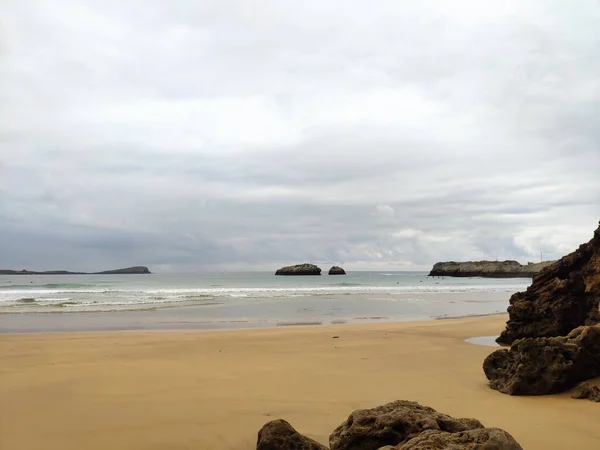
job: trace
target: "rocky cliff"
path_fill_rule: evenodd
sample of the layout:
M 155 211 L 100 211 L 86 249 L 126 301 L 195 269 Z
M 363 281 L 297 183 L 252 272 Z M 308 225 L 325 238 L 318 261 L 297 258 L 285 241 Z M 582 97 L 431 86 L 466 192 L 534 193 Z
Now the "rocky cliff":
M 510 344 L 517 339 L 528 337 L 543 337 L 566 336 L 574 329 L 583 325 L 592 325 L 600 323 L 600 223 L 589 243 L 583 244 L 574 252 L 560 259 L 535 276 L 532 283 L 526 291 L 517 293 L 510 298 L 509 317 L 506 328 L 497 340 L 501 344 Z
M 299 275 L 321 275 L 321 269 L 315 265 L 305 263 L 307 264 L 301 264 L 290 266 L 282 267 L 276 271 L 275 275 L 292 275 L 290 276 Z
M 0 275 L 84 275 L 107 274 L 151 274 L 150 270 L 145 266 L 136 266 L 127 268 L 97 272 L 90 273 L 82 272 L 72 272 L 63 270 L 49 271 L 39 271 L 19 270 L 21 271 L 13 270 L 0 270 Z
M 434 265 L 428 276 L 474 277 L 505 278 L 532 277 L 554 262 L 555 261 L 549 261 L 538 263 L 530 263 L 523 265 L 516 261 L 512 260 L 495 261 L 439 262 Z
M 572 387 L 579 382 L 600 376 L 600 223 L 592 239 L 579 247 L 576 251 L 562 258 L 535 276 L 531 285 L 526 291 L 514 294 L 510 299 L 509 318 L 506 328 L 497 341 L 504 344 L 512 344 L 510 348 L 495 351 L 484 360 L 483 368 L 492 388 L 511 395 L 541 395 L 561 392 Z M 593 398 L 594 392 L 588 392 Z

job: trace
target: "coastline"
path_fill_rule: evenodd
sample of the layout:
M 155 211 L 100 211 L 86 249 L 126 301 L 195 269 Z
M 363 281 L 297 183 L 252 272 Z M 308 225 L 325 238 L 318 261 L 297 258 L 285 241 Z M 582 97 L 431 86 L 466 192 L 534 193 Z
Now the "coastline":
M 480 365 L 493 348 L 465 343 L 469 337 L 499 334 L 508 316 L 494 316 L 440 320 L 226 330 L 93 332 L 0 335 L 1 378 L 0 389 L 0 421 L 3 425 L 0 446 L 17 450 L 33 448 L 59 449 L 81 447 L 90 449 L 209 448 L 254 449 L 258 429 L 270 419 L 285 418 L 301 432 L 326 444 L 328 433 L 355 409 L 374 406 L 398 399 L 414 400 L 457 417 L 475 417 L 488 426 L 504 428 L 527 450 L 556 450 L 568 448 L 595 448 L 600 440 L 600 431 L 596 425 L 597 403 L 572 400 L 568 393 L 544 397 L 511 397 L 489 389 Z
M 363 296 L 333 296 L 257 299 L 242 304 L 224 299 L 212 299 L 203 303 L 185 306 L 181 305 L 147 309 L 100 311 L 74 311 L 66 307 L 61 311 L 40 311 L 0 312 L 0 334 L 15 333 L 82 332 L 90 331 L 173 330 L 229 329 L 234 328 L 248 329 L 299 326 L 303 324 L 324 326 L 346 324 L 406 322 L 482 316 L 505 313 L 509 292 L 457 292 L 452 293 L 422 293 L 417 296 L 412 293 L 370 298 Z
M 492 297 L 505 304 L 511 294 L 527 287 L 532 280 L 524 279 L 428 278 L 425 272 L 352 272 L 342 278 L 330 277 L 278 277 L 270 273 L 235 272 L 224 274 L 152 274 L 141 277 L 128 277 L 117 275 L 91 276 L 87 275 L 33 276 L 25 282 L 21 277 L 0 277 L 0 313 L 57 312 L 61 313 L 82 312 L 106 312 L 130 310 L 151 310 L 177 307 L 202 306 L 208 316 L 216 317 L 248 314 L 252 318 L 273 317 L 272 310 L 277 308 L 287 319 L 297 316 L 304 318 L 312 311 L 320 310 L 324 313 L 366 315 L 370 314 L 387 316 L 397 310 L 392 303 L 407 301 L 407 310 L 416 310 L 410 303 L 421 300 L 425 303 L 432 299 L 431 294 L 448 295 L 444 313 L 450 312 L 464 304 L 463 313 L 486 312 L 470 301 L 486 301 Z M 436 305 L 423 315 L 432 316 L 441 305 Z
M 96 328 L 80 329 L 58 329 L 46 330 L 36 329 L 12 330 L 0 327 L 0 336 L 7 336 L 34 335 L 38 336 L 64 334 L 83 335 L 88 334 L 119 333 L 149 333 L 158 332 L 162 333 L 217 332 L 238 332 L 267 330 L 315 328 L 344 327 L 351 329 L 355 327 L 367 327 L 371 325 L 384 325 L 414 323 L 424 323 L 438 321 L 449 321 L 467 319 L 473 319 L 489 317 L 507 316 L 506 312 L 497 312 L 493 313 L 419 318 L 407 318 L 402 320 L 376 317 L 362 318 L 362 320 L 342 320 L 330 322 L 308 321 L 301 321 L 281 322 L 269 324 L 253 323 L 243 321 L 213 322 L 181 321 L 168 323 L 172 326 L 154 327 L 126 327 L 102 325 Z M 22 313 L 17 316 L 29 318 L 38 314 Z M 42 313 L 42 315 L 57 315 L 61 313 Z M 72 313 L 77 317 L 87 313 Z M 91 313 L 93 317 L 103 313 Z M 124 311 L 128 313 L 138 311 Z M 10 315 L 4 312 L 5 317 Z M 115 313 L 109 313 L 112 317 Z

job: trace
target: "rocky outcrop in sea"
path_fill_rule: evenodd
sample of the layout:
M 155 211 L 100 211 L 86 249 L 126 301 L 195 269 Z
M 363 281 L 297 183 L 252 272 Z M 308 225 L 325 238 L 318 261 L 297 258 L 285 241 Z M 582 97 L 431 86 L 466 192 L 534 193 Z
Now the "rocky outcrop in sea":
M 549 261 L 537 263 L 530 263 L 523 265 L 516 261 L 510 260 L 504 261 L 476 261 L 456 262 L 452 261 L 446 262 L 439 262 L 435 264 L 428 276 L 472 277 L 503 278 L 530 278 L 541 271 L 546 267 L 552 264 L 554 261 Z
M 291 266 L 282 267 L 276 271 L 275 275 L 292 275 L 290 276 L 299 275 L 321 275 L 321 270 L 317 265 L 305 263 Z
M 338 266 L 333 266 L 329 269 L 328 274 L 329 275 L 346 275 L 346 273 L 344 269 L 342 267 Z

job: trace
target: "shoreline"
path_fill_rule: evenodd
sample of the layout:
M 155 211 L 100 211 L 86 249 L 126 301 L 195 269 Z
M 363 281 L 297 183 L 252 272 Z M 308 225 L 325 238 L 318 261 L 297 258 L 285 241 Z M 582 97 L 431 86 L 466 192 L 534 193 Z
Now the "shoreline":
M 405 310 L 412 315 L 420 309 L 428 316 L 451 314 L 490 312 L 490 308 L 480 303 L 496 302 L 492 309 L 502 302 L 502 310 L 512 293 L 526 288 L 530 281 L 516 280 L 455 279 L 433 280 L 423 274 L 366 272 L 347 275 L 343 282 L 324 282 L 303 278 L 275 277 L 271 275 L 253 276 L 243 273 L 218 278 L 205 276 L 200 278 L 181 275 L 165 276 L 158 275 L 136 278 L 109 276 L 94 281 L 91 276 L 69 277 L 63 280 L 58 277 L 36 277 L 35 284 L 21 283 L 16 279 L 11 283 L 0 283 L 0 314 L 46 313 L 115 312 L 133 310 L 155 311 L 179 308 L 201 307 L 210 318 L 248 314 L 250 318 L 259 318 L 267 314 L 271 320 L 275 314 L 283 313 L 282 319 L 295 318 L 296 312 L 304 319 L 311 318 L 312 311 L 336 315 L 364 315 L 393 316 L 395 312 L 404 313 L 394 306 L 406 302 Z M 443 301 L 443 306 L 430 304 Z
M 84 312 L 62 313 L 53 312 L 17 313 L 0 313 L 0 336 L 11 335 L 74 333 L 133 332 L 178 332 L 209 331 L 213 332 L 233 330 L 264 330 L 289 328 L 342 326 L 346 327 L 377 324 L 414 323 L 443 321 L 500 316 L 507 316 L 506 311 L 495 312 L 480 314 L 464 314 L 453 316 L 416 317 L 396 318 L 375 316 L 367 317 L 326 320 L 308 320 L 263 322 L 243 320 L 200 321 L 181 318 L 177 320 L 148 322 L 141 324 L 133 320 L 128 320 L 121 324 L 115 323 L 114 319 L 130 314 L 134 316 L 126 319 L 136 319 L 135 314 L 151 313 L 157 311 L 137 310 L 109 312 Z M 36 318 L 44 321 L 46 316 L 62 316 L 68 314 L 74 315 L 69 320 L 80 322 L 75 320 L 82 317 L 88 319 L 87 328 L 85 326 L 69 328 L 62 323 L 62 327 L 57 323 L 53 326 L 35 325 Z M 101 323 L 93 323 L 95 318 L 102 318 Z M 23 323 L 13 324 L 15 320 Z M 12 320 L 5 320 L 10 316 Z
M 297 322 L 293 323 L 285 322 L 272 325 L 264 325 L 237 326 L 218 328 L 148 328 L 128 329 L 112 328 L 88 330 L 72 330 L 5 332 L 0 327 L 0 337 L 11 336 L 24 336 L 31 335 L 35 336 L 68 334 L 69 335 L 98 334 L 111 333 L 109 334 L 128 333 L 206 333 L 235 332 L 268 331 L 291 329 L 326 329 L 330 328 L 349 329 L 365 327 L 377 325 L 424 324 L 432 322 L 440 322 L 503 316 L 508 317 L 507 312 L 497 312 L 499 313 L 465 315 L 450 317 L 420 318 L 401 320 L 380 320 L 348 321 L 328 323 L 306 322 Z M 236 322 L 244 325 L 248 322 Z M 187 322 L 179 322 L 183 324 Z
M 81 310 L 77 307 L 52 308 L 23 306 L 16 311 L 5 308 L 0 315 L 0 333 L 106 331 L 123 330 L 175 330 L 283 327 L 305 324 L 317 325 L 417 321 L 505 314 L 510 292 L 500 290 L 480 292 L 434 292 L 385 294 L 297 295 L 286 297 L 252 297 L 191 300 L 186 304 L 179 303 L 142 308 L 138 305 L 129 305 L 109 310 Z M 118 300 L 125 303 L 129 299 Z
M 0 377 L 0 421 L 3 425 L 0 446 L 16 450 L 43 448 L 50 450 L 83 447 L 92 450 L 119 448 L 138 450 L 153 448 L 225 448 L 250 450 L 256 447 L 256 434 L 263 424 L 278 417 L 289 421 L 299 432 L 326 444 L 329 433 L 355 409 L 371 407 L 399 399 L 412 400 L 457 417 L 473 417 L 490 427 L 504 428 L 527 450 L 563 450 L 567 448 L 595 448 L 600 440 L 597 424 L 598 404 L 571 399 L 568 393 L 541 397 L 511 397 L 488 388 L 481 362 L 494 348 L 465 343 L 467 337 L 492 335 L 502 331 L 507 315 L 463 319 L 229 330 L 141 331 L 17 334 L 0 334 Z

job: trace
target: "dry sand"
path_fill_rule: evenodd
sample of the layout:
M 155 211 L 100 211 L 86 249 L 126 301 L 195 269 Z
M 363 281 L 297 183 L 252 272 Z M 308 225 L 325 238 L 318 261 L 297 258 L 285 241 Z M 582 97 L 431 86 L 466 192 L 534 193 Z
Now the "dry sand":
M 488 426 L 501 427 L 511 433 L 526 450 L 600 449 L 600 405 L 586 400 L 572 400 L 568 394 L 544 397 L 511 397 L 489 389 L 480 365 L 492 348 L 464 343 L 465 337 L 498 334 L 507 318 L 503 316 L 422 322 L 207 332 L 119 332 L 11 335 L 0 335 L 0 446 L 1 450 L 136 449 L 254 449 L 257 430 L 270 419 L 285 418 L 301 432 L 326 444 L 329 433 L 354 409 L 371 407 L 398 399 L 414 400 L 454 416 L 475 417 Z

